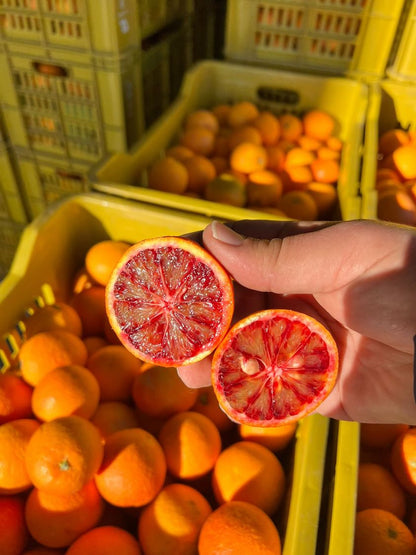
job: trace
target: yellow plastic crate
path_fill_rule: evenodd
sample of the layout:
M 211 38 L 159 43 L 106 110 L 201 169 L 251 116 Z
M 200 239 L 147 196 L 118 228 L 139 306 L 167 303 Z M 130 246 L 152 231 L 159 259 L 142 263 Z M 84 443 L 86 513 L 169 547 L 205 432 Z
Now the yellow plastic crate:
M 325 555 L 353 555 L 356 507 L 356 496 L 358 480 L 359 448 L 360 426 L 358 422 L 332 421 L 332 433 L 330 432 L 330 442 L 331 452 L 328 457 L 327 479 L 329 490 L 329 497 L 326 518 L 326 533 L 322 550 Z
M 358 196 L 360 158 L 368 90 L 366 85 L 346 78 L 315 76 L 217 61 L 202 61 L 195 65 L 186 74 L 177 100 L 130 151 L 117 153 L 108 157 L 94 166 L 90 174 L 90 179 L 95 189 L 126 197 L 201 213 L 210 212 L 213 216 L 221 217 L 233 215 L 234 219 L 264 217 L 264 213 L 243 209 L 230 210 L 226 205 L 153 190 L 146 188 L 146 170 L 176 139 L 185 116 L 196 108 L 211 107 L 217 103 L 244 100 L 250 100 L 265 108 L 277 113 L 283 110 L 302 111 L 313 107 L 325 109 L 339 122 L 339 136 L 344 143 L 338 189 L 342 219 L 353 219 L 360 215 L 360 200 Z
M 2 40 L 11 43 L 27 43 L 34 47 L 60 47 L 71 48 L 78 51 L 112 54 L 119 54 L 133 46 L 137 47 L 140 43 L 140 29 L 138 9 L 141 3 L 137 0 L 69 0 L 0 0 L 0 36 Z
M 399 21 L 404 0 L 281 0 L 228 0 L 226 28 L 226 44 L 225 55 L 227 59 L 266 66 L 283 67 L 304 71 L 324 72 L 351 75 L 366 79 L 383 78 Z
M 90 169 L 90 165 L 84 162 L 78 162 L 70 159 L 57 157 L 36 155 L 31 151 L 23 149 L 13 149 L 14 163 L 21 188 L 23 200 L 30 220 L 41 214 L 45 208 L 57 200 L 68 196 L 85 192 L 89 190 L 88 173 Z
M 409 0 L 407 8 L 408 8 L 404 14 L 404 27 L 400 35 L 400 39 L 392 65 L 387 68 L 387 76 L 393 79 L 397 80 L 414 82 L 416 78 L 416 0 Z
M 4 141 L 0 140 L 0 219 L 8 219 L 14 222 L 22 224 L 27 223 L 28 219 L 22 196 L 14 169 L 9 155 L 10 149 Z
M 7 274 L 9 270 L 25 226 L 24 223 L 14 221 L 9 218 L 4 218 L 0 217 L 0 246 L 1 244 L 0 253 L 0 282 Z M 0 314 L 0 320 L 2 317 Z
M 0 285 L 0 336 L 4 337 L 25 315 L 27 308 L 51 302 L 53 295 L 66 299 L 75 273 L 82 264 L 87 250 L 96 241 L 110 238 L 135 242 L 144 238 L 163 235 L 179 235 L 202 229 L 210 220 L 207 216 L 187 213 L 158 206 L 124 200 L 95 193 L 87 193 L 56 203 L 26 227 L 9 273 Z M 283 555 L 314 555 L 318 528 L 325 457 L 329 420 L 318 415 L 313 415 L 302 420 L 298 425 L 293 454 L 289 459 L 288 486 L 290 493 L 289 502 L 282 517 Z M 11 338 L 9 342 L 11 354 L 19 351 Z
M 2 79 L 0 98 L 5 128 L 13 145 L 17 147 L 28 148 L 41 152 L 91 162 L 96 161 L 107 153 L 128 148 L 140 137 L 144 127 L 141 71 L 142 63 L 140 50 L 131 51 L 124 56 L 107 57 L 103 56 L 92 57 L 62 49 L 33 48 L 27 46 L 18 53 L 12 53 L 6 44 L 0 49 L 0 68 Z M 46 73 L 43 64 L 47 64 L 56 74 Z
M 368 111 L 366 120 L 363 162 L 361 178 L 362 212 L 362 217 L 372 219 L 377 218 L 377 192 L 375 187 L 377 164 L 378 141 L 380 134 L 387 130 L 399 127 L 406 129 L 416 129 L 416 84 L 409 83 L 386 79 L 372 85 L 370 89 Z

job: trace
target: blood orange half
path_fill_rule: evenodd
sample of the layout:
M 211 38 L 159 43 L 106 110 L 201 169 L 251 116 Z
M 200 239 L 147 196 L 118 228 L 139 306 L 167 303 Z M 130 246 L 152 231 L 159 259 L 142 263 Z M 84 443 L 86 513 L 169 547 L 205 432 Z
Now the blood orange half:
M 295 311 L 272 309 L 258 312 L 247 317 L 233 326 L 214 353 L 212 368 L 212 379 L 215 392 L 222 408 L 230 418 L 238 423 L 256 426 L 269 427 L 296 421 L 314 410 L 328 395 L 335 385 L 338 369 L 338 352 L 336 344 L 330 332 L 314 318 Z
M 232 282 L 227 272 L 213 256 L 201 246 L 187 239 L 176 237 L 163 237 L 143 240 L 126 251 L 112 275 L 106 288 L 106 308 L 111 325 L 124 346 L 141 360 L 168 367 L 190 364 L 203 358 L 213 351 L 224 337 L 230 326 L 234 307 L 234 298 Z

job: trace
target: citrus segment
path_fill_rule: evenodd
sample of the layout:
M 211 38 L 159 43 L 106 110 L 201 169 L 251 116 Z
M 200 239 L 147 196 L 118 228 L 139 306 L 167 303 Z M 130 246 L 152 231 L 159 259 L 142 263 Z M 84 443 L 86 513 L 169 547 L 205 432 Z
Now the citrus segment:
M 123 345 L 140 359 L 167 367 L 187 364 L 202 359 L 215 349 L 229 328 L 233 312 L 233 289 L 231 279 L 221 265 L 204 248 L 189 240 L 178 237 L 162 237 L 142 241 L 127 251 L 114 272 L 107 287 L 106 295 L 107 311 L 112 326 Z
M 336 380 L 338 367 L 338 355 L 336 343 L 327 329 L 310 316 L 295 311 L 273 309 L 258 312 L 242 320 L 233 326 L 214 354 L 212 368 L 212 381 L 220 404 L 225 412 L 236 422 L 268 427 L 295 421 L 314 410 L 328 395 L 333 388 Z

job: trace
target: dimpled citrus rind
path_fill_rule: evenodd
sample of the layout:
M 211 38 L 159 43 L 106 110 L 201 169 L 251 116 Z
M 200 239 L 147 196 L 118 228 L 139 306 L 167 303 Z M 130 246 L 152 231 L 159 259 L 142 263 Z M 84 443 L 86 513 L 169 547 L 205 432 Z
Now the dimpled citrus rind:
M 198 244 L 188 239 L 168 236 L 143 240 L 128 249 L 115 269 L 106 288 L 106 309 L 111 326 L 123 345 L 140 360 L 167 367 L 191 364 L 204 358 L 216 348 L 230 327 L 234 308 L 234 294 L 231 278 L 224 268 L 211 254 Z
M 316 409 L 331 392 L 336 382 L 338 371 L 338 351 L 336 343 L 329 331 L 319 322 L 306 314 L 284 309 L 273 309 L 258 312 L 245 318 L 234 325 L 215 351 L 212 364 L 212 381 L 215 393 L 222 409 L 235 422 L 252 426 L 267 427 L 282 425 L 297 421 Z

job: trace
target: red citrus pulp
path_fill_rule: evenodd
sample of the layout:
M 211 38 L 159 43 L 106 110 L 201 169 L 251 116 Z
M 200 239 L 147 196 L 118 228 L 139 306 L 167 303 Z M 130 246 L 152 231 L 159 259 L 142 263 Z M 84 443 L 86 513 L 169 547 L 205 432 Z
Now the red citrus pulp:
M 327 397 L 334 386 L 338 370 L 338 353 L 336 343 L 328 330 L 313 318 L 305 314 L 289 310 L 273 309 L 258 312 L 247 317 L 233 326 L 214 353 L 212 368 L 212 379 L 215 392 L 222 408 L 230 418 L 238 423 L 265 427 L 269 427 L 296 421 L 313 411 Z
M 161 237 L 141 241 L 129 249 L 122 257 L 111 277 L 106 289 L 106 302 L 107 312 L 111 325 L 124 346 L 141 360 L 168 367 L 189 364 L 202 359 L 214 350 L 228 331 L 233 314 L 234 300 L 232 281 L 225 269 L 204 248 L 190 240 L 179 237 Z

